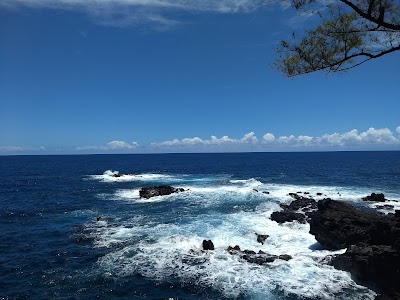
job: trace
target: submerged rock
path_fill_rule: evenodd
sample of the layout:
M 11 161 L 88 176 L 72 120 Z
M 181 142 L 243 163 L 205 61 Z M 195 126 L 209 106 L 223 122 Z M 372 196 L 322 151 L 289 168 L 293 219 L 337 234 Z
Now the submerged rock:
M 284 255 L 279 255 L 278 258 L 282 260 L 288 261 L 288 260 L 292 259 L 292 256 L 291 256 L 287 254 L 282 254 Z
M 394 209 L 394 205 L 385 204 L 383 205 L 377 205 L 376 208 L 379 209 Z
M 120 173 L 114 173 L 110 176 L 117 178 L 124 176 L 124 174 Z
M 139 194 L 141 198 L 145 198 L 147 199 L 155 196 L 159 196 L 168 195 L 174 193 L 186 191 L 182 188 L 176 188 L 166 185 L 161 185 L 163 186 L 159 186 L 143 187 L 139 192 Z
M 383 193 L 375 194 L 377 193 L 373 193 L 370 195 L 362 198 L 363 201 L 369 201 L 380 202 L 384 202 L 388 199 L 385 199 L 385 197 Z

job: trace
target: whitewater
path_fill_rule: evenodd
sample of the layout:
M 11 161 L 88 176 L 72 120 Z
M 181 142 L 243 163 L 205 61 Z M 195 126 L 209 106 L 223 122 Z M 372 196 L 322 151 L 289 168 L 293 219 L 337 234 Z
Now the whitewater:
M 400 191 L 396 185 L 400 173 L 398 165 L 385 170 L 386 180 L 373 178 L 374 170 L 355 176 L 358 170 L 352 157 L 351 171 L 340 170 L 346 174 L 339 176 L 333 172 L 338 164 L 322 167 L 320 156 L 305 160 L 325 175 L 306 176 L 311 171 L 306 167 L 294 175 L 287 172 L 288 162 L 281 159 L 277 170 L 279 156 L 274 158 L 274 170 L 272 170 L 270 156 L 264 157 L 260 153 L 246 158 L 247 166 L 240 170 L 242 155 L 222 157 L 227 167 L 215 166 L 215 159 L 211 154 L 207 156 L 169 156 L 152 158 L 117 156 L 105 159 L 98 156 L 87 159 L 64 157 L 62 162 L 52 158 L 43 161 L 31 157 L 32 172 L 22 176 L 20 170 L 14 175 L 19 177 L 19 183 L 4 180 L 2 226 L 7 237 L 13 237 L 1 246 L 6 255 L 1 258 L 1 284 L 8 287 L 0 293 L 3 299 L 66 298 L 88 299 L 96 296 L 106 299 L 292 299 L 374 299 L 377 294 L 372 288 L 355 282 L 349 273 L 338 270 L 327 264 L 331 255 L 344 253 L 346 249 L 335 251 L 324 250 L 309 232 L 309 224 L 294 222 L 279 224 L 269 219 L 273 211 L 281 211 L 280 204 L 289 204 L 293 199 L 288 193 L 297 193 L 319 200 L 326 198 L 344 201 L 366 210 L 376 210 L 376 204 L 363 202 L 361 198 L 373 192 L 384 192 L 387 199 L 400 200 Z M 236 245 L 245 249 L 278 255 L 287 253 L 294 258 L 288 261 L 278 259 L 266 265 L 252 264 L 225 250 Z M 185 188 L 184 192 L 144 199 L 139 197 L 139 190 L 144 186 L 169 185 L 179 188 Z M 395 153 L 382 162 L 382 155 L 376 155 L 377 165 L 399 162 L 399 154 Z M 203 239 L 214 241 L 215 251 L 202 251 Z M 263 245 L 257 242 L 256 233 L 270 235 Z M 394 208 L 379 211 L 388 213 L 400 208 L 399 202 L 390 201 Z M 290 163 L 303 167 L 296 156 Z M 24 204 L 16 205 L 22 195 L 26 198 Z M 59 173 L 54 173 L 61 165 L 68 167 Z M 28 285 L 18 283 L 23 278 Z

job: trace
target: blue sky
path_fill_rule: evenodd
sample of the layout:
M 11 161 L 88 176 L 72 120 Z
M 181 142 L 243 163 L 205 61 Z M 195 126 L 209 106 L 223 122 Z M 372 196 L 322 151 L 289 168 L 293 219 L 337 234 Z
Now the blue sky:
M 373 150 L 400 150 L 400 103 L 398 71 L 400 67 L 400 53 L 395 53 L 370 62 L 348 72 L 334 75 L 319 73 L 287 79 L 272 68 L 276 54 L 274 50 L 280 40 L 288 37 L 293 29 L 299 30 L 308 25 L 291 10 L 276 6 L 261 6 L 257 0 L 196 1 L 192 0 L 128 0 L 99 2 L 91 0 L 4 0 L 0 5 L 0 154 L 46 154 L 182 152 L 266 151 Z

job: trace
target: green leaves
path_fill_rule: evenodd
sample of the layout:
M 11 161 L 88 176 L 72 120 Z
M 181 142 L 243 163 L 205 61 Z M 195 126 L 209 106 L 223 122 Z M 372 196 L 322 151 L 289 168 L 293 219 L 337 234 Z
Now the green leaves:
M 394 1 L 384 0 L 360 0 L 356 2 L 360 5 L 359 10 L 369 12 L 377 18 L 381 18 L 380 24 L 365 18 L 352 8 L 343 4 L 347 1 L 336 1 L 328 4 L 322 12 L 317 14 L 321 17 L 321 23 L 314 28 L 305 32 L 300 40 L 295 38 L 291 41 L 282 40 L 278 52 L 278 57 L 275 63 L 275 67 L 286 76 L 290 77 L 322 70 L 328 73 L 348 70 L 369 60 L 400 49 L 400 32 L 383 26 L 386 20 L 381 11 L 390 12 L 391 20 L 395 19 Z M 315 1 L 311 0 L 293 0 L 292 2 L 295 8 L 301 8 Z

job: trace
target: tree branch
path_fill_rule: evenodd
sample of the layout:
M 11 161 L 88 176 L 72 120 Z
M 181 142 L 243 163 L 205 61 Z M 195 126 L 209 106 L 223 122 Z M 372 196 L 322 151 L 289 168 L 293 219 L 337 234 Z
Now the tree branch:
M 388 23 L 383 20 L 384 10 L 384 8 L 382 13 L 381 8 L 380 9 L 380 15 L 379 19 L 378 19 L 374 17 L 370 14 L 363 11 L 353 3 L 351 1 L 345 0 L 339 0 L 344 3 L 350 7 L 357 13 L 364 18 L 380 26 L 390 29 L 398 31 L 400 30 L 400 25 L 399 25 Z

